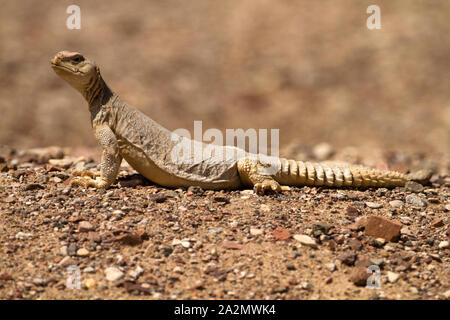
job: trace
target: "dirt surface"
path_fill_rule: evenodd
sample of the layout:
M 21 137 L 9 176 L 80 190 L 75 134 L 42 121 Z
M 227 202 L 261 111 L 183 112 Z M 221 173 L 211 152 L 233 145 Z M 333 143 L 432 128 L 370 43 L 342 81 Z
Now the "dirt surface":
M 444 299 L 450 298 L 449 239 L 450 204 L 449 197 L 450 177 L 442 173 L 433 175 L 430 185 L 410 184 L 406 188 L 361 190 L 302 187 L 278 194 L 258 196 L 251 190 L 221 191 L 205 191 L 198 188 L 172 190 L 153 185 L 124 164 L 117 184 L 108 190 L 84 189 L 71 185 L 70 170 L 75 169 L 97 169 L 97 163 L 88 158 L 64 156 L 64 150 L 57 148 L 18 151 L 2 147 L 4 163 L 0 163 L 0 298 L 7 299 L 279 299 Z M 380 269 L 380 289 L 367 288 L 367 267 Z M 72 266 L 79 268 L 80 289 L 73 289 L 67 282 Z M 388 161 L 378 166 L 391 167 Z M 425 159 L 414 159 L 426 165 Z

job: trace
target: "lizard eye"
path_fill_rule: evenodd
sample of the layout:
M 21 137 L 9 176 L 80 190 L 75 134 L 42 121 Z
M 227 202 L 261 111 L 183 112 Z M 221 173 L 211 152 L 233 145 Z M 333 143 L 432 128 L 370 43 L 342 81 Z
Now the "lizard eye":
M 75 63 L 78 63 L 84 60 L 84 58 L 80 56 L 77 56 L 72 59 Z

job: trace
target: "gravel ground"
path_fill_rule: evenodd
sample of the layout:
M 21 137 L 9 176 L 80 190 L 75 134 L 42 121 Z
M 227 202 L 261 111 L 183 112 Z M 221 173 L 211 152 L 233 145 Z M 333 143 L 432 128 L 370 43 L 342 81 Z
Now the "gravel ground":
M 71 185 L 70 171 L 75 168 L 96 169 L 98 164 L 88 157 L 71 157 L 59 148 L 17 151 L 3 146 L 0 161 L 0 298 L 5 299 L 450 299 L 449 268 L 449 196 L 450 178 L 444 171 L 434 174 L 428 187 L 410 183 L 406 188 L 364 190 L 312 188 L 295 188 L 285 193 L 256 196 L 252 190 L 210 191 L 194 188 L 173 190 L 153 185 L 127 166 L 122 166 L 118 183 L 108 190 L 85 189 Z M 380 288 L 366 288 L 368 266 L 381 269 Z M 80 269 L 80 289 L 72 288 L 67 282 L 71 265 Z

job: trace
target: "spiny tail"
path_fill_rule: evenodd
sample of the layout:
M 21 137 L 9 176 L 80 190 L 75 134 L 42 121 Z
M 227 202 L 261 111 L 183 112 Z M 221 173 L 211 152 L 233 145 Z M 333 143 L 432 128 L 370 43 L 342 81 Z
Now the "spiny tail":
M 384 171 L 358 166 L 334 166 L 321 163 L 316 163 L 291 160 L 281 158 L 281 169 L 278 174 L 274 177 L 281 185 L 295 185 L 299 186 L 306 185 L 312 186 L 355 187 L 388 187 L 403 186 L 409 180 L 407 176 L 401 173 L 392 171 Z

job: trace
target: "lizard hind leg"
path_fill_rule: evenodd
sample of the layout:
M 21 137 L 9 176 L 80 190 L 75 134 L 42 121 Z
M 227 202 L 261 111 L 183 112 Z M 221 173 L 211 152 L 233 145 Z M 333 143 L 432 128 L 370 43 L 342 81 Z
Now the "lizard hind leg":
M 281 186 L 271 175 L 263 174 L 264 170 L 263 169 L 268 166 L 264 164 L 258 160 L 246 157 L 238 161 L 238 170 L 241 181 L 243 185 L 248 186 L 252 186 L 257 194 L 263 194 L 268 191 L 277 192 L 288 190 L 290 190 L 288 186 Z

